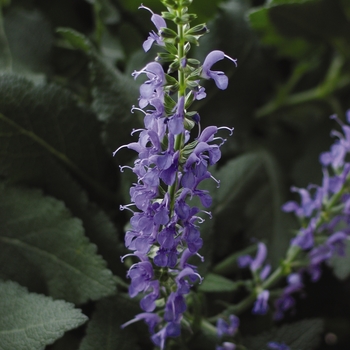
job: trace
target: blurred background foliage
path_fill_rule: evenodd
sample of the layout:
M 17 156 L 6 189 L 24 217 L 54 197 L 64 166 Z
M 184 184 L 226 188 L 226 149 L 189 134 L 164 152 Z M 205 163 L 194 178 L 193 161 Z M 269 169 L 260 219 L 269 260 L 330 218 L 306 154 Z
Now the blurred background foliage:
M 138 312 L 137 304 L 126 297 L 125 268 L 118 257 L 126 253 L 123 247 L 123 232 L 129 218 L 126 212 L 119 212 L 119 205 L 129 203 L 128 190 L 135 178 L 128 172 L 120 174 L 118 166 L 133 162 L 134 152 L 122 150 L 113 159 L 112 152 L 120 146 L 134 140 L 129 131 L 142 125 L 142 115 L 130 113 L 131 106 L 137 104 L 139 82 L 132 80 L 131 73 L 153 60 L 159 47 L 154 47 L 145 55 L 141 45 L 153 28 L 148 11 L 138 10 L 139 0 L 2 0 L 0 24 L 0 144 L 1 208 L 11 216 L 0 214 L 4 231 L 0 235 L 0 278 L 17 282 L 29 290 L 75 303 L 90 317 L 90 321 L 77 330 L 69 332 L 47 349 L 151 349 L 145 327 L 141 325 L 137 338 L 128 330 L 120 331 L 118 326 Z M 199 16 L 193 24 L 206 22 L 210 31 L 190 53 L 201 61 L 210 50 L 219 49 L 238 60 L 238 69 L 228 62 L 219 62 L 218 67 L 226 72 L 230 79 L 228 90 L 218 92 L 212 81 L 205 82 L 208 96 L 193 107 L 200 112 L 202 125 L 235 126 L 235 132 L 222 149 L 223 156 L 213 175 L 222 181 L 220 189 L 208 182 L 214 198 L 213 219 L 203 225 L 205 263 L 200 266 L 200 273 L 225 276 L 232 281 L 243 277 L 235 262 L 236 254 L 261 239 L 269 246 L 269 260 L 275 267 L 284 255 L 297 223 L 279 209 L 282 204 L 293 196 L 289 191 L 290 186 L 304 187 L 311 183 L 321 183 L 322 173 L 317 157 L 331 145 L 330 131 L 338 126 L 328 117 L 335 113 L 345 122 L 345 111 L 350 108 L 350 0 L 195 0 L 190 10 Z M 325 328 L 318 349 L 348 349 L 350 345 L 350 267 L 335 277 L 326 265 L 322 279 L 315 284 L 309 283 L 294 313 L 287 316 L 285 323 L 312 317 L 324 318 Z M 37 234 L 35 228 L 46 227 L 46 215 L 53 220 L 52 213 L 22 205 L 27 201 L 53 208 L 62 202 L 66 211 L 59 220 L 78 220 L 80 227 L 69 239 L 67 231 L 53 233 L 53 238 L 42 242 L 42 249 L 54 257 L 61 256 L 62 251 L 52 251 L 50 246 L 59 239 L 85 252 L 90 267 L 78 258 L 65 261 L 94 279 L 99 276 L 101 285 L 95 288 L 88 281 L 73 283 L 76 277 L 66 284 L 54 265 L 47 265 L 46 258 L 9 243 L 9 236 L 24 243 L 28 232 L 24 226 L 10 229 L 10 219 L 34 216 L 33 235 Z M 238 301 L 241 291 L 234 287 L 209 287 L 202 288 L 202 312 L 210 317 L 223 308 L 215 300 L 231 303 Z M 271 325 L 267 317 L 252 317 L 248 311 L 242 318 L 244 335 L 261 333 Z M 158 0 L 146 0 L 142 3 L 159 13 L 164 9 Z M 109 347 L 102 346 L 107 330 L 114 332 Z M 350 266 L 350 257 L 337 263 L 342 266 Z M 37 246 L 39 237 L 29 245 Z M 199 345 L 192 341 L 191 350 Z M 116 284 L 119 292 L 114 296 Z

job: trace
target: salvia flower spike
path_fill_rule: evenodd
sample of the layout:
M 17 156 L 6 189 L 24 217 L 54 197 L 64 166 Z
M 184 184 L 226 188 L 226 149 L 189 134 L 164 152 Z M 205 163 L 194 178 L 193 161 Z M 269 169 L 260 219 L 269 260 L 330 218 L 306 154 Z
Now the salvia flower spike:
M 187 297 L 193 285 L 202 282 L 202 277 L 198 274 L 196 266 L 187 262 L 191 258 L 205 260 L 199 253 L 203 243 L 200 233 L 200 225 L 205 219 L 201 217 L 202 213 L 211 217 L 210 213 L 190 204 L 192 198 L 197 197 L 204 207 L 209 207 L 212 201 L 210 193 L 199 188 L 199 184 L 206 179 L 213 179 L 208 167 L 218 162 L 221 156 L 220 148 L 226 139 L 215 135 L 219 132 L 227 132 L 232 135 L 233 128 L 210 126 L 201 131 L 198 112 L 187 113 L 190 103 L 188 99 L 191 95 L 196 99 L 205 98 L 204 88 L 199 85 L 200 78 L 190 85 L 188 78 L 196 70 L 188 65 L 185 32 L 189 30 L 190 23 L 175 23 L 177 27 L 177 37 L 162 35 L 162 30 L 166 32 L 167 25 L 165 19 L 141 4 L 140 8 L 149 11 L 152 15 L 151 20 L 157 28 L 157 33 L 152 31 L 142 47 L 147 52 L 154 43 L 161 45 L 165 51 L 170 50 L 168 56 L 174 58 L 174 62 L 169 65 L 178 69 L 178 79 L 167 76 L 161 64 L 156 61 L 149 63 L 139 71 L 135 71 L 132 75 L 136 79 L 142 75 L 147 77 L 140 87 L 139 107 L 132 106 L 132 111 L 141 111 L 144 116 L 144 128 L 131 131 L 134 136 L 138 135 L 138 141 L 119 147 L 114 154 L 125 147 L 136 152 L 138 156 L 132 167 L 120 166 L 121 171 L 128 167 L 138 178 L 130 189 L 131 203 L 120 207 L 131 212 L 130 226 L 125 235 L 125 246 L 133 252 L 121 258 L 137 259 L 126 275 L 131 281 L 129 292 L 130 297 L 141 295 L 140 306 L 143 311 L 132 320 L 123 324 L 122 328 L 141 319 L 149 326 L 152 342 L 163 350 L 168 337 L 179 337 L 183 323 L 187 328 L 191 321 L 186 317 Z M 213 64 L 226 57 L 236 62 L 220 51 L 213 51 L 207 56 L 201 70 L 203 79 L 214 79 L 219 89 L 226 89 L 229 80 L 223 73 L 210 70 Z M 168 10 L 175 16 L 186 13 L 187 7 L 182 6 L 182 1 L 173 1 L 173 8 L 169 5 Z M 200 134 L 191 142 L 190 131 L 196 124 Z M 231 328 L 237 323 L 235 319 L 231 321 Z

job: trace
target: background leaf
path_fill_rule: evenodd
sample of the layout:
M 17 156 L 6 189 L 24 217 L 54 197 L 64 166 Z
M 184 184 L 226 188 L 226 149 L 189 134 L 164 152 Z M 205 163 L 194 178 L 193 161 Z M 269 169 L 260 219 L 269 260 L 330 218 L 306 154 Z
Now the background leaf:
M 346 244 L 346 249 L 345 256 L 333 255 L 331 259 L 329 260 L 329 264 L 333 269 L 334 274 L 340 279 L 343 280 L 347 279 L 350 275 L 350 243 L 347 239 Z
M 28 293 L 27 289 L 11 281 L 0 281 L 0 307 L 1 311 L 0 318 L 0 350 L 40 350 L 46 345 L 50 344 L 62 336 L 64 332 L 77 327 L 86 322 L 87 318 L 79 309 L 74 309 L 74 305 L 61 300 L 54 301 L 52 298 L 33 293 Z
M 267 342 L 274 341 L 280 343 L 284 343 L 294 350 L 295 349 L 311 350 L 315 348 L 320 341 L 320 336 L 323 330 L 323 321 L 319 319 L 310 319 L 284 325 L 278 328 L 275 328 L 270 331 L 258 336 L 250 337 L 246 337 L 243 343 L 248 349 L 255 350 L 260 350 L 267 349 Z
M 0 209 L 0 222 L 2 247 L 0 251 L 0 269 L 1 275 L 10 278 L 15 277 L 21 282 L 23 273 L 30 274 L 31 278 L 36 279 L 42 274 L 48 294 L 56 298 L 61 298 L 78 304 L 86 302 L 90 299 L 95 300 L 115 293 L 115 281 L 110 270 L 106 269 L 104 260 L 96 252 L 96 246 L 90 243 L 84 235 L 84 231 L 80 220 L 73 218 L 62 203 L 50 197 L 44 197 L 40 191 L 18 188 L 5 187 L 1 190 Z M 23 261 L 23 257 L 28 260 L 34 268 L 29 271 L 22 271 L 22 266 L 17 263 Z M 24 275 L 24 279 L 29 277 Z
M 106 154 L 100 141 L 100 126 L 95 116 L 87 107 L 82 105 L 66 90 L 52 84 L 35 86 L 25 78 L 14 75 L 4 74 L 0 76 L 0 127 L 2 140 L 0 148 L 0 167 L 2 176 L 11 176 L 13 180 L 29 181 L 39 176 L 45 164 L 45 159 L 50 156 L 60 160 L 72 171 L 98 192 L 108 192 L 98 183 L 104 179 L 104 184 L 110 175 L 106 171 Z
M 85 337 L 80 345 L 79 350 L 93 350 L 97 349 L 112 350 L 118 349 L 119 350 L 140 349 L 138 343 L 140 340 L 140 335 L 145 332 L 140 332 L 140 328 L 145 331 L 146 327 L 142 321 L 134 325 L 121 329 L 120 326 L 124 323 L 132 319 L 140 311 L 137 304 L 126 297 L 121 295 L 112 297 L 101 300 L 97 303 L 96 308 L 88 325 Z M 137 332 L 134 331 L 136 327 Z
M 205 276 L 204 280 L 200 286 L 199 284 L 198 290 L 202 292 L 231 292 L 237 290 L 240 285 L 235 282 L 228 279 L 222 276 L 215 274 L 211 273 L 209 273 Z

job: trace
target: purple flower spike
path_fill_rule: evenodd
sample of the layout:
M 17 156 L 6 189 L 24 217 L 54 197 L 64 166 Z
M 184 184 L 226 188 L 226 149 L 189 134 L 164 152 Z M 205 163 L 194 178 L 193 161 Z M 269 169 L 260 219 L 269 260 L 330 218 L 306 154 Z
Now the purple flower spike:
M 140 261 L 131 266 L 127 275 L 131 280 L 129 294 L 132 298 L 140 295 L 140 306 L 144 312 L 122 326 L 124 327 L 139 320 L 143 320 L 148 324 L 153 343 L 161 349 L 165 349 L 167 337 L 178 337 L 181 332 L 181 324 L 188 324 L 187 315 L 186 297 L 195 283 L 202 283 L 202 278 L 197 272 L 197 267 L 186 262 L 192 255 L 204 260 L 198 252 L 204 243 L 200 235 L 200 225 L 205 220 L 197 213 L 202 212 L 211 217 L 211 213 L 190 204 L 190 200 L 195 197 L 200 200 L 202 207 L 210 207 L 212 200 L 209 190 L 200 189 L 199 184 L 206 179 L 212 179 L 219 184 L 209 171 L 208 167 L 218 162 L 221 156 L 220 148 L 227 139 L 215 135 L 222 129 L 228 130 L 231 136 L 233 128 L 210 126 L 201 131 L 199 113 L 192 113 L 192 119 L 197 125 L 200 132 L 196 140 L 185 127 L 187 110 L 190 105 L 188 98 L 200 100 L 206 96 L 205 89 L 199 85 L 199 79 L 188 85 L 179 81 L 177 97 L 173 97 L 172 85 L 162 66 L 156 59 L 131 75 L 136 79 L 143 73 L 146 77 L 139 87 L 140 96 L 137 107 L 132 106 L 132 112 L 136 110 L 143 113 L 144 128 L 131 131 L 131 135 L 138 135 L 138 140 L 118 148 L 114 153 L 126 148 L 131 149 L 139 154 L 133 166 L 121 166 L 119 170 L 129 169 L 138 177 L 129 190 L 131 200 L 130 204 L 120 206 L 121 210 L 129 210 L 132 214 L 129 227 L 125 235 L 125 246 L 134 253 L 123 256 L 133 256 Z M 221 72 L 211 71 L 211 65 L 226 57 L 237 63 L 220 51 L 214 51 L 207 56 L 202 71 L 202 76 L 207 79 L 212 78 L 220 89 L 227 88 L 228 78 Z M 144 51 L 148 51 L 154 43 L 165 46 L 161 32 L 167 27 L 163 17 L 154 13 L 147 7 L 142 5 L 138 7 L 151 12 L 151 19 L 157 30 L 150 33 L 148 38 L 143 44 Z M 225 333 L 233 335 L 238 327 L 238 319 L 231 315 L 230 323 L 226 324 Z M 179 69 L 183 69 L 187 78 L 190 62 L 184 54 Z M 235 350 L 235 344 L 227 342 L 222 344 L 221 348 L 227 350 Z M 269 272 L 267 268 L 259 272 L 263 277 Z M 255 264 L 259 265 L 262 258 L 257 256 Z M 164 49 L 173 55 L 170 45 Z M 164 280 L 161 276 L 168 276 Z
M 220 71 L 212 71 L 211 68 L 215 63 L 225 58 L 225 57 L 229 59 L 237 65 L 236 60 L 228 56 L 223 52 L 218 50 L 214 50 L 208 54 L 204 61 L 202 69 L 202 77 L 206 79 L 212 79 L 215 81 L 216 85 L 219 89 L 224 90 L 227 88 L 228 84 L 228 79 L 226 75 L 222 72 Z

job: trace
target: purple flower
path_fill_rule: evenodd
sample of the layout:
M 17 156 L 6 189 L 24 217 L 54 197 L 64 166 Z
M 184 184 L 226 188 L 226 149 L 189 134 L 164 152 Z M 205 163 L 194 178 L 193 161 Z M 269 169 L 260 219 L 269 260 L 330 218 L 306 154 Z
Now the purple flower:
M 258 295 L 257 299 L 254 304 L 252 311 L 253 314 L 262 315 L 266 314 L 269 308 L 268 303 L 269 296 L 269 292 L 268 290 L 264 290 Z
M 342 128 L 343 134 L 336 131 L 332 131 L 331 135 L 338 137 L 338 141 L 332 145 L 329 152 L 325 152 L 320 155 L 320 161 L 323 166 L 331 166 L 335 169 L 341 168 L 344 164 L 346 154 L 350 151 L 350 126 L 343 123 L 336 115 L 332 115 L 330 119 L 335 119 L 340 125 Z M 348 123 L 350 123 L 350 110 L 348 110 L 346 114 L 346 118 Z
M 163 350 L 165 345 L 165 341 L 167 337 L 176 337 L 180 335 L 180 324 L 178 323 L 170 322 L 172 323 L 167 323 L 165 327 L 161 329 L 158 333 L 154 334 L 151 338 L 155 345 L 159 346 L 161 350 Z
M 153 104 L 163 103 L 164 94 L 163 87 L 165 80 L 165 74 L 162 66 L 157 62 L 151 62 L 145 66 L 142 70 L 133 72 L 132 75 L 135 79 L 142 73 L 146 74 L 149 80 L 148 80 L 140 86 L 140 90 L 139 107 L 143 108 L 150 104 L 155 105 Z
M 225 58 L 225 57 L 229 59 L 237 65 L 236 62 L 237 60 L 233 59 L 230 57 L 224 54 L 224 52 L 218 50 L 214 50 L 208 54 L 203 63 L 202 72 L 202 77 L 206 79 L 212 79 L 214 80 L 216 85 L 219 89 L 224 90 L 227 88 L 228 84 L 228 79 L 226 75 L 221 71 L 212 71 L 211 68 L 215 63 Z
M 300 273 L 291 273 L 287 278 L 288 285 L 284 289 L 282 295 L 274 302 L 275 309 L 274 320 L 281 320 L 284 316 L 285 311 L 291 309 L 295 304 L 295 300 L 292 296 L 292 294 L 301 290 L 304 286 L 302 282 L 302 278 Z
M 300 230 L 297 236 L 291 240 L 291 245 L 295 245 L 300 247 L 301 249 L 306 250 L 307 250 L 313 247 L 314 243 L 314 234 L 316 227 L 317 220 L 318 219 L 314 218 L 310 220 L 308 227 L 300 229 Z
M 164 46 L 164 43 L 159 35 L 153 31 L 149 33 L 149 37 L 148 38 L 143 44 L 143 48 L 145 52 L 149 51 L 154 42 L 161 46 Z M 161 28 L 166 28 L 167 26 L 165 21 L 160 15 L 156 14 L 154 14 L 152 10 L 142 5 L 138 7 L 140 8 L 145 9 L 152 13 L 152 17 L 151 15 L 151 20 L 154 24 L 159 32 L 160 32 Z
M 224 320 L 220 318 L 217 321 L 216 327 L 217 329 L 217 334 L 220 338 L 221 337 L 225 335 L 232 336 L 234 336 L 238 329 L 240 323 L 239 318 L 234 315 L 230 315 L 229 318 L 229 323 Z
M 297 216 L 302 218 L 309 217 L 313 214 L 314 210 L 320 210 L 322 205 L 322 198 L 323 192 L 317 191 L 316 190 L 314 198 L 307 189 L 300 189 L 292 186 L 291 191 L 294 192 L 298 192 L 301 198 L 301 205 L 294 201 L 290 201 L 286 203 L 282 206 L 282 210 L 286 212 L 294 212 Z
M 177 103 L 176 112 L 170 119 L 169 117 L 168 124 L 169 132 L 173 134 L 173 135 L 177 135 L 183 132 L 184 130 L 184 104 L 185 100 L 182 96 Z
M 129 293 L 131 297 L 137 296 L 136 295 L 140 292 L 141 292 L 145 290 L 149 287 L 149 284 L 153 277 L 153 268 L 150 262 L 146 261 L 142 262 L 140 262 L 133 265 L 132 266 L 129 270 L 128 275 L 131 279 L 131 284 L 129 288 Z
M 256 273 L 254 272 L 260 269 L 260 278 L 262 281 L 266 279 L 270 272 L 271 268 L 272 267 L 268 264 L 267 264 L 263 267 L 267 254 L 267 249 L 265 244 L 259 241 L 258 246 L 258 250 L 255 258 L 253 259 L 251 256 L 247 255 L 240 256 L 238 259 L 238 265 L 242 268 L 249 266 L 252 272 Z
M 343 232 L 339 231 L 331 235 L 324 244 L 318 246 L 311 250 L 309 254 L 310 261 L 310 265 L 308 270 L 311 275 L 313 281 L 317 281 L 320 277 L 321 273 L 321 269 L 320 266 L 322 262 L 328 260 L 336 254 L 341 256 L 345 255 L 346 242 L 348 235 Z

